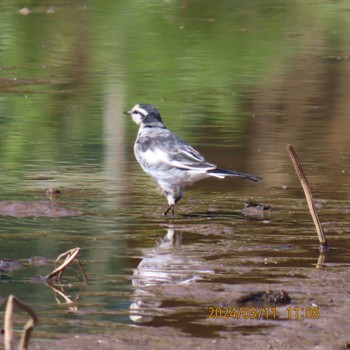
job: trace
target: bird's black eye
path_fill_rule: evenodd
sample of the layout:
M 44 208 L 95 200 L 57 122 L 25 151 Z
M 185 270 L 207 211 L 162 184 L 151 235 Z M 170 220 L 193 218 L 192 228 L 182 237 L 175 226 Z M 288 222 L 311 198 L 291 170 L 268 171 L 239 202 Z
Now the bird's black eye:
M 132 113 L 138 114 L 143 117 L 145 116 L 145 114 L 138 110 L 136 110 Z

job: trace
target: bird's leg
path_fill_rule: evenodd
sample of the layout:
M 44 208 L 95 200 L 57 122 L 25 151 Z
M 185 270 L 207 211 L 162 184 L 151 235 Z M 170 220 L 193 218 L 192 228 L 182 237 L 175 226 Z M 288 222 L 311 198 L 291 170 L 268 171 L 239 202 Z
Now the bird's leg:
M 173 204 L 169 206 L 163 214 L 165 216 L 167 215 L 170 210 L 172 210 L 172 214 L 173 218 L 175 215 L 174 210 L 175 204 Z
M 172 189 L 169 191 L 165 191 L 165 193 L 169 206 L 163 214 L 165 216 L 167 215 L 170 210 L 172 210 L 172 214 L 173 218 L 175 216 L 174 209 L 176 201 L 175 202 L 174 195 L 174 190 Z
M 165 217 L 171 209 L 172 213 L 172 217 L 175 217 L 175 205 L 182 197 L 182 189 L 181 187 L 177 187 L 176 190 L 176 197 L 174 201 L 174 193 L 166 192 L 166 196 L 168 200 L 169 206 L 165 212 L 163 214 Z
M 175 200 L 175 204 L 180 200 L 181 200 L 183 193 L 182 189 L 181 187 L 177 187 L 177 194 Z

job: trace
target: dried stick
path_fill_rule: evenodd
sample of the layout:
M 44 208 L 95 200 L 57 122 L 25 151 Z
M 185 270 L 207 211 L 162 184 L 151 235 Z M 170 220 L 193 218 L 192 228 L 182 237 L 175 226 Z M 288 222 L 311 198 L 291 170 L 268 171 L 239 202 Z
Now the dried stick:
M 60 266 L 54 269 L 52 272 L 45 276 L 41 276 L 39 275 L 34 277 L 33 280 L 35 282 L 45 282 L 49 284 L 57 283 L 61 283 L 61 278 L 66 268 L 74 261 L 78 264 L 79 269 L 84 283 L 87 284 L 88 282 L 88 278 L 81 263 L 77 257 L 80 252 L 80 248 L 73 248 L 64 253 L 60 254 L 57 258 L 55 262 L 56 264 L 60 263 L 60 260 L 64 259 Z
M 30 315 L 31 317 L 26 323 L 24 327 L 24 331 L 21 337 L 18 349 L 21 350 L 26 350 L 28 347 L 29 339 L 34 326 L 36 326 L 38 322 L 38 318 L 35 312 L 26 304 L 17 298 L 13 295 L 10 295 L 7 302 L 5 314 L 4 327 L 5 331 L 4 342 L 5 350 L 13 350 L 13 332 L 12 328 L 13 310 L 15 304 Z
M 303 169 L 295 151 L 289 143 L 286 147 L 295 169 L 302 186 L 307 202 L 311 215 L 315 225 L 318 237 L 320 244 L 319 248 L 320 252 L 324 252 L 328 250 L 328 246 L 323 230 L 320 220 L 317 213 L 313 198 L 308 181 L 304 173 Z
M 66 257 L 65 258 L 64 262 L 47 276 L 47 280 L 50 281 L 54 276 L 55 278 L 57 274 L 58 275 L 58 279 L 60 279 L 65 269 L 71 262 L 75 260 L 78 255 L 80 251 L 80 248 L 73 248 L 57 257 L 56 262 L 57 264 L 62 258 Z

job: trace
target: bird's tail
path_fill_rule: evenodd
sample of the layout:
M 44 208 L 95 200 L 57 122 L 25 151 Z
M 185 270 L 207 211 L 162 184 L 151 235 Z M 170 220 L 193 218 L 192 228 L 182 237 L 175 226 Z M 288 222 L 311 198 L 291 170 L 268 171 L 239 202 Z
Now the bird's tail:
M 240 177 L 255 182 L 262 179 L 261 177 L 247 173 L 240 172 L 228 170 L 220 169 L 212 169 L 214 170 L 209 170 L 207 173 L 211 175 L 216 177 L 223 178 L 226 176 Z

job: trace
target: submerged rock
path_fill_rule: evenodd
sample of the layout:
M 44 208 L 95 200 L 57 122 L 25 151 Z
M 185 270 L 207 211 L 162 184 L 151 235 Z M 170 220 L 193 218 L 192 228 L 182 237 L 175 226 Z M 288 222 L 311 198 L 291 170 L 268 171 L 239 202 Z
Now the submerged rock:
M 48 264 L 48 259 L 47 257 L 39 256 L 34 256 L 28 259 L 28 261 L 29 265 L 36 266 L 43 266 Z
M 36 276 L 32 277 L 31 282 L 36 283 L 46 283 L 48 282 L 48 278 L 47 275 L 43 276 L 44 275 L 34 275 Z
M 59 189 L 55 187 L 50 187 L 52 188 L 49 188 L 45 191 L 46 195 L 49 199 L 52 199 L 57 197 L 61 195 L 62 193 Z
M 253 219 L 262 220 L 271 219 L 273 209 L 269 206 L 262 204 L 250 201 L 245 203 L 244 207 L 241 212 L 243 215 L 249 218 Z
M 289 297 L 288 293 L 283 290 L 277 290 L 273 291 L 271 290 L 267 290 L 269 291 L 259 292 L 254 292 L 243 296 L 238 299 L 237 298 L 237 303 L 240 304 L 251 304 L 266 305 L 283 305 L 288 304 L 291 302 L 291 298 Z
M 21 268 L 22 268 L 22 264 L 18 261 L 13 259 L 1 259 L 0 262 L 0 272 L 8 272 L 17 270 Z
M 83 214 L 81 211 L 77 210 L 68 209 L 57 203 L 43 200 L 44 201 L 0 201 L 0 216 L 25 217 L 60 217 L 79 216 Z

